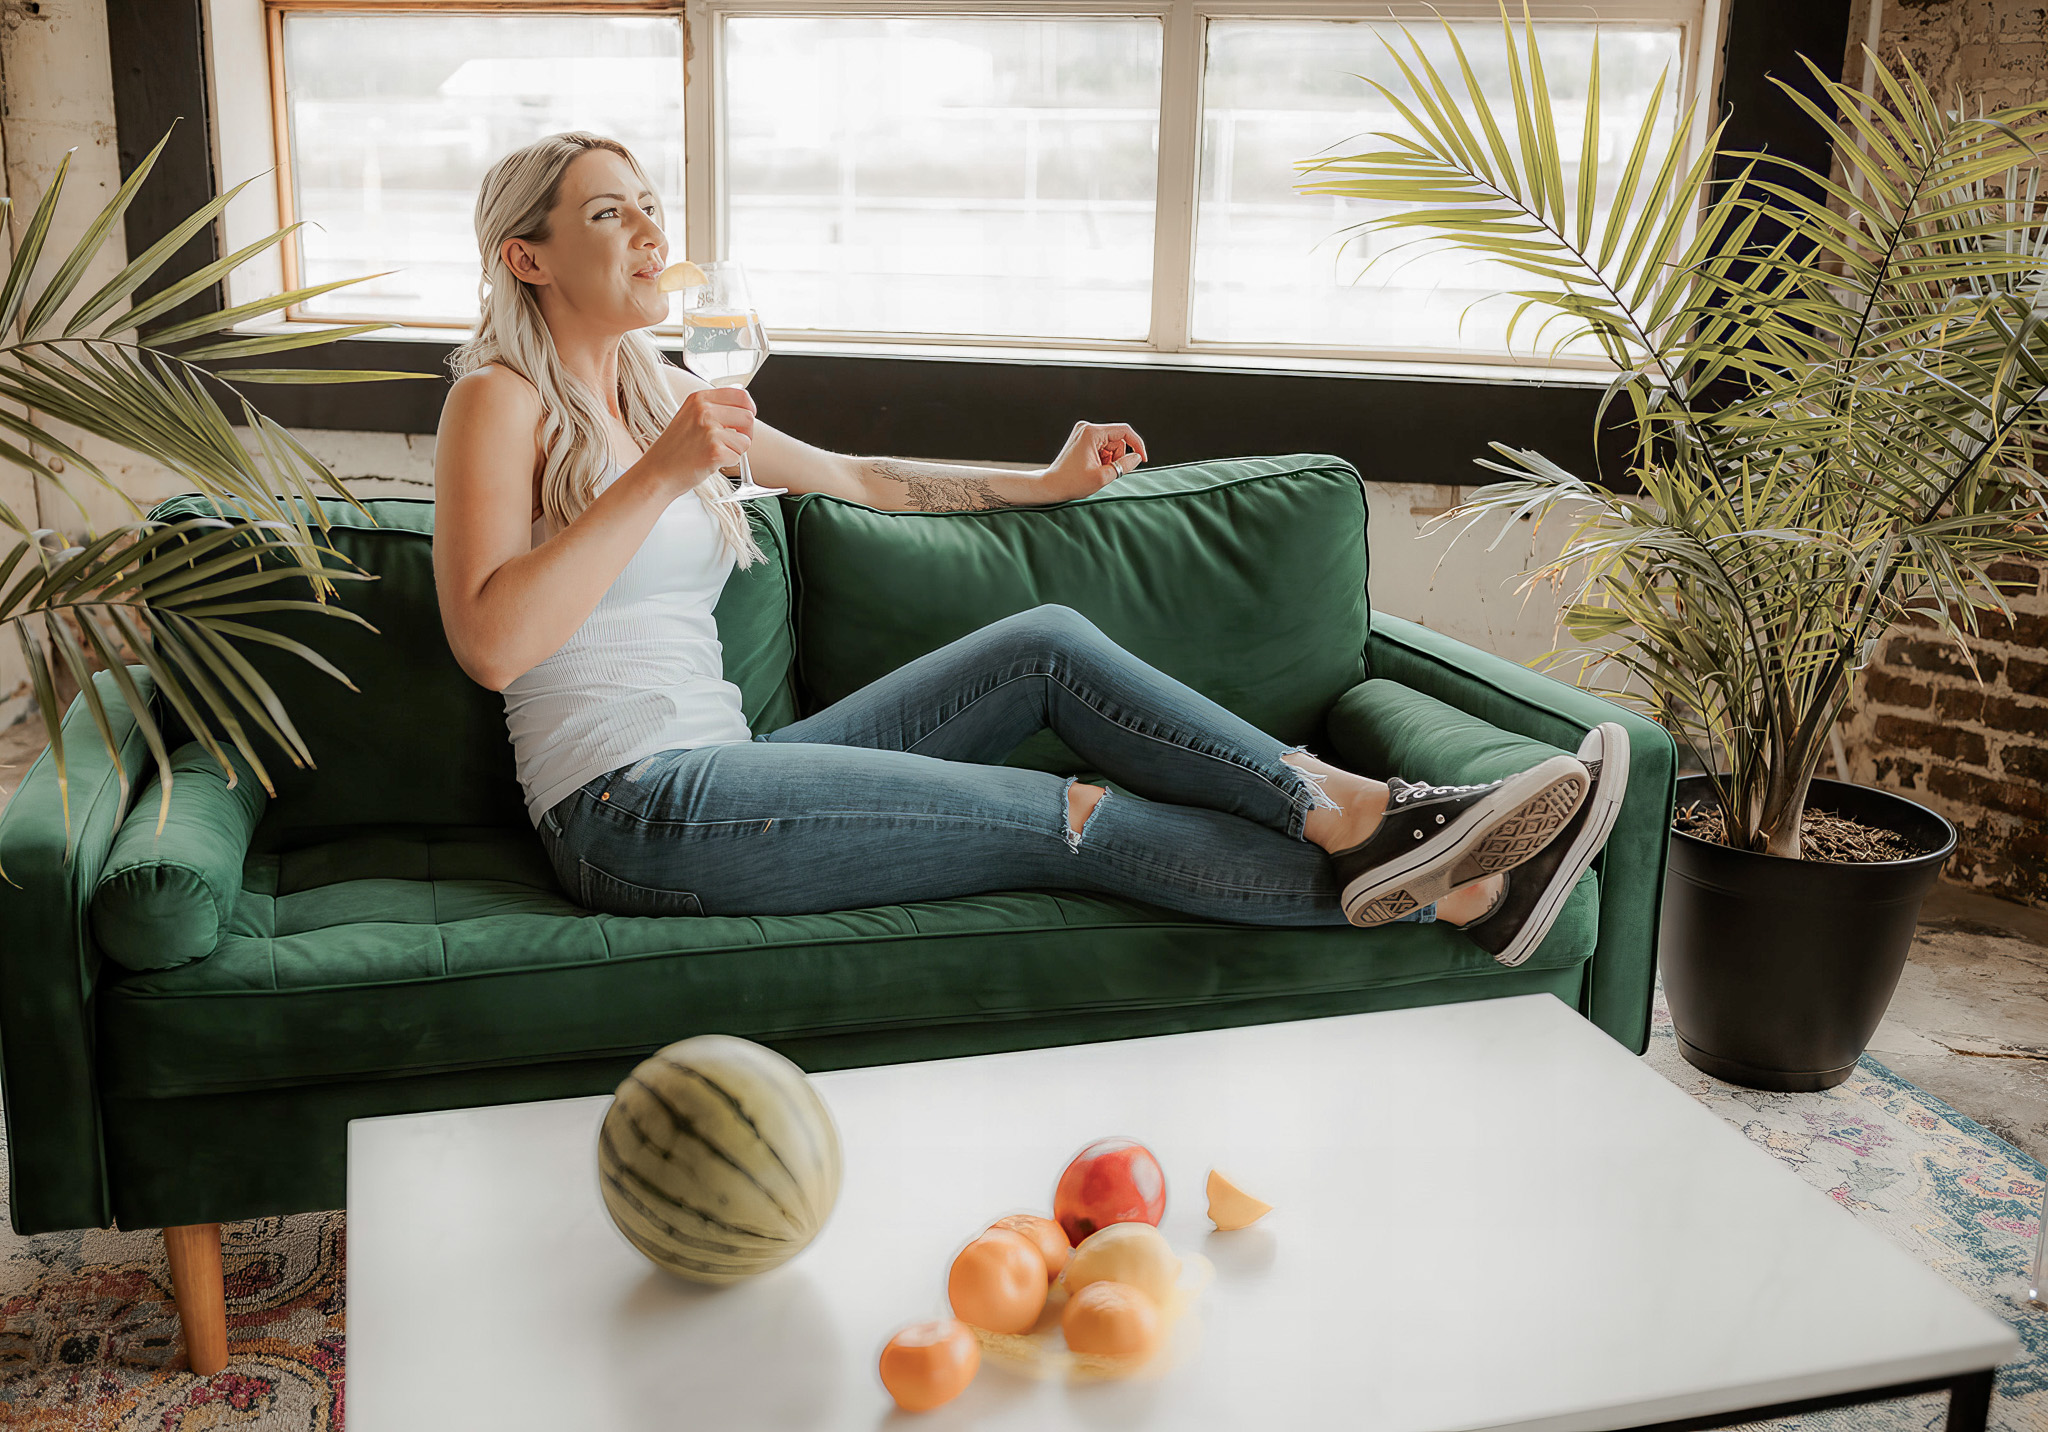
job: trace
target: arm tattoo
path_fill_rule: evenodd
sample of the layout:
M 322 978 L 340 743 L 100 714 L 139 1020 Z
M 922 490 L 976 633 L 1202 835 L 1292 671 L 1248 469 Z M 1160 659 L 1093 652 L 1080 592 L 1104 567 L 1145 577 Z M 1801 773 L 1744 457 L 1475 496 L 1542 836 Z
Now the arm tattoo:
M 871 470 L 875 476 L 903 483 L 907 491 L 907 511 L 961 511 L 990 510 L 1014 505 L 997 494 L 989 477 L 973 473 L 971 469 L 951 469 L 939 464 L 916 464 L 882 460 L 873 462 Z

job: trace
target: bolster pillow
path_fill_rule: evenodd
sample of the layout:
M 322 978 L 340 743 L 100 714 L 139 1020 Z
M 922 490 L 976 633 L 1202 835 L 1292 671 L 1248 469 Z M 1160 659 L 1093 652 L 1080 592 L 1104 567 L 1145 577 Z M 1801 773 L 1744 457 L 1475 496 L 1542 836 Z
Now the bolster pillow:
M 119 828 L 90 906 L 92 932 L 102 952 L 121 965 L 137 971 L 168 969 L 203 958 L 215 949 L 231 918 L 251 837 L 269 799 L 243 758 L 230 748 L 224 748 L 237 776 L 233 787 L 211 753 L 194 741 L 172 752 L 169 810 L 160 836 L 156 828 L 162 787 L 161 775 L 149 782 Z

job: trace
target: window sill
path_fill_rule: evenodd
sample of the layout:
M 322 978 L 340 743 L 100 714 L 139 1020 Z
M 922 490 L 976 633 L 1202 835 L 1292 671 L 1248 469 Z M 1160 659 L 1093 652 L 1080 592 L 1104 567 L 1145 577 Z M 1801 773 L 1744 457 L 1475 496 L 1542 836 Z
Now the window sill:
M 1124 348 L 775 337 L 771 330 L 774 354 L 815 358 L 838 358 L 1246 374 L 1289 374 L 1391 380 L 1604 388 L 1613 378 L 1609 369 L 1497 360 L 1473 361 L 1335 357 L 1318 354 L 1205 350 L 1170 353 Z M 448 349 L 468 339 L 470 330 L 452 327 L 396 327 L 361 337 L 338 340 L 340 349 L 368 343 L 399 342 Z M 260 322 L 237 325 L 231 332 L 238 337 L 302 332 L 316 325 L 300 322 Z M 678 338 L 665 334 L 657 336 L 658 347 L 672 355 L 681 351 Z
M 765 413 L 795 436 L 827 450 L 943 460 L 1041 463 L 1061 445 L 1077 418 L 1128 422 L 1142 434 L 1155 464 L 1278 452 L 1329 452 L 1353 461 L 1368 481 L 1460 486 L 1481 480 L 1491 443 L 1539 451 L 1584 476 L 1625 472 L 1628 449 L 1616 436 L 1625 405 L 1608 405 L 1596 458 L 1595 426 L 1607 377 L 1582 369 L 1345 360 L 1299 355 L 1159 354 L 1125 350 L 817 341 L 789 339 L 751 386 Z M 300 429 L 430 434 L 439 426 L 446 382 L 287 385 L 262 392 L 258 404 L 272 419 Z M 458 328 L 397 328 L 277 356 L 303 367 L 388 370 L 445 378 L 447 354 L 467 334 Z M 241 332 L 305 332 L 308 325 L 270 324 Z

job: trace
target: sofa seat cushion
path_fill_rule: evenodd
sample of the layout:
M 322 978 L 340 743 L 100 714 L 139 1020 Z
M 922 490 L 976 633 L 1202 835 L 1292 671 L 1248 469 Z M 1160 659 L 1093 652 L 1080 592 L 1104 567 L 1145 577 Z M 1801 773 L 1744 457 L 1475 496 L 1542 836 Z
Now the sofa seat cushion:
M 368 831 L 289 852 L 251 855 L 230 932 L 209 959 L 173 970 L 120 974 L 101 986 L 101 1088 L 114 1097 L 158 1098 L 628 1054 L 703 1031 L 723 1031 L 759 1039 L 1270 998 L 1497 972 L 1491 958 L 1448 926 L 1280 928 L 1201 922 L 1121 899 L 1064 891 L 1023 891 L 796 917 L 619 917 L 585 912 L 561 896 L 536 838 L 517 830 L 419 827 Z M 1598 896 L 1588 877 L 1529 967 L 1564 967 L 1588 959 L 1594 943 Z

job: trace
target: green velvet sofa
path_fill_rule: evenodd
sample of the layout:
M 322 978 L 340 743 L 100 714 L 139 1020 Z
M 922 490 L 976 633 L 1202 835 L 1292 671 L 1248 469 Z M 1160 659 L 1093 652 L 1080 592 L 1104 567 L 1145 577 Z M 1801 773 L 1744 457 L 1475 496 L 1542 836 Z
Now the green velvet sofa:
M 1333 457 L 1296 456 L 1139 471 L 1093 497 L 1055 507 L 938 514 L 887 513 L 816 495 L 749 506 L 770 563 L 734 575 L 717 611 L 728 666 L 756 730 L 773 729 L 986 622 L 1046 602 L 1076 607 L 1122 644 L 1271 732 L 1357 770 L 1442 781 L 1500 775 L 1610 719 L 1629 729 L 1634 767 L 1618 827 L 1546 942 L 1521 968 L 1504 969 L 1447 925 L 1291 929 L 1206 923 L 1120 899 L 1046 889 L 792 918 L 620 918 L 579 909 L 557 886 L 520 803 L 498 695 L 471 682 L 451 658 L 438 618 L 430 564 L 431 502 L 328 503 L 334 549 L 377 578 L 342 585 L 342 599 L 376 629 L 292 614 L 257 619 L 326 653 L 357 691 L 269 647 L 248 646 L 310 746 L 316 767 L 271 761 L 277 794 L 249 807 L 254 829 L 202 830 L 240 858 L 240 878 L 204 957 L 167 969 L 131 969 L 107 959 L 94 928 L 95 891 L 123 820 L 155 821 L 149 755 L 116 686 L 103 677 L 119 755 L 110 761 L 82 708 L 68 715 L 71 840 L 47 753 L 0 817 L 0 1026 L 12 1222 L 22 1234 L 90 1225 L 169 1226 L 342 1206 L 346 1122 L 364 1116 L 601 1093 L 655 1047 L 701 1031 L 726 1031 L 769 1043 L 812 1070 L 1549 991 L 1638 1053 L 1646 1043 L 1674 764 L 1673 744 L 1657 726 L 1587 694 L 1368 607 L 1365 495 L 1357 471 Z M 1042 732 L 1011 760 L 1071 772 L 1078 761 Z M 188 497 L 158 508 L 165 518 L 204 510 Z

